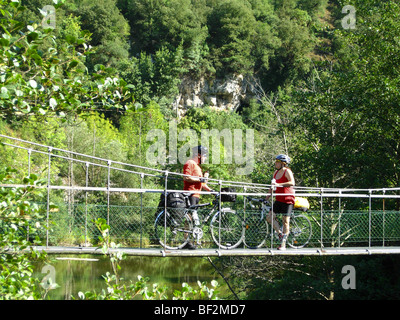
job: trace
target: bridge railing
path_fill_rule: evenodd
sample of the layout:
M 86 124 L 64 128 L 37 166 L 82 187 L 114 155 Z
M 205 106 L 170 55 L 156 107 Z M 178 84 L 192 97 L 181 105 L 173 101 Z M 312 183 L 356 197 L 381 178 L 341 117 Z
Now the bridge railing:
M 154 222 L 161 193 L 173 191 L 169 186 L 171 182 L 182 181 L 183 174 L 154 169 L 87 155 L 51 147 L 7 136 L 1 135 L 3 146 L 11 155 L 9 160 L 19 167 L 25 167 L 27 174 L 41 170 L 45 167 L 47 198 L 43 206 L 45 213 L 42 223 L 47 227 L 45 232 L 37 235 L 49 246 L 66 245 L 70 246 L 87 245 L 96 245 L 99 234 L 93 221 L 99 218 L 105 218 L 110 227 L 110 235 L 116 241 L 124 245 L 136 248 L 160 247 L 154 232 Z M 312 234 L 308 247 L 397 246 L 400 242 L 400 226 L 399 211 L 395 209 L 400 198 L 398 194 L 399 188 L 375 189 L 348 189 L 300 187 L 295 187 L 296 195 L 308 198 L 311 205 L 310 211 L 304 213 L 312 223 Z M 220 208 L 230 206 L 246 220 L 246 215 L 252 213 L 252 209 L 246 207 L 245 196 L 260 197 L 271 195 L 273 200 L 277 194 L 270 190 L 271 185 L 213 179 L 208 180 L 219 195 L 224 194 L 222 187 L 235 187 L 238 200 L 234 203 L 219 203 Z M 115 174 L 131 176 L 130 187 L 116 185 L 114 180 Z M 202 242 L 205 247 L 216 247 L 206 227 Z M 278 242 L 272 237 L 266 239 L 265 247 L 274 248 Z M 94 184 L 88 176 L 94 172 L 102 178 Z M 211 199 L 210 193 L 201 191 L 203 200 Z M 117 205 L 120 200 L 130 198 L 125 205 Z M 58 204 L 58 209 L 51 209 L 50 203 Z M 64 167 L 63 173 L 59 167 Z

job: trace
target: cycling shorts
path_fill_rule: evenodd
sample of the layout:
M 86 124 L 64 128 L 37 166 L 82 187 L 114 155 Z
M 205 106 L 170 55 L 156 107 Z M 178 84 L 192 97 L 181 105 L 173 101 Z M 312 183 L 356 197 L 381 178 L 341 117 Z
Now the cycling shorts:
M 290 216 L 293 210 L 294 205 L 293 204 L 289 204 L 278 201 L 275 201 L 273 205 L 273 210 L 274 214 L 281 214 L 285 216 Z

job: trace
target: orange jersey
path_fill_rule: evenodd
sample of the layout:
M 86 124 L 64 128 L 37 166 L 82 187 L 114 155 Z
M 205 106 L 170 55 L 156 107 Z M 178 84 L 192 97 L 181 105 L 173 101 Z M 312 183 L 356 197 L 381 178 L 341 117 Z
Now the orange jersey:
M 200 167 L 195 161 L 190 159 L 185 164 L 183 168 L 183 174 L 193 176 L 199 177 L 203 177 L 202 171 Z M 192 182 L 184 181 L 184 190 L 193 191 L 201 191 L 202 189 L 202 183 L 200 182 Z M 200 194 L 194 193 L 191 196 L 200 197 Z

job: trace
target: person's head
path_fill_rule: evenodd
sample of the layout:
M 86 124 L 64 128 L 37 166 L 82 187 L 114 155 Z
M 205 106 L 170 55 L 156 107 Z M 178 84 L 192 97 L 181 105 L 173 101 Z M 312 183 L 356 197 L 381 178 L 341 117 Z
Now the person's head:
M 197 160 L 197 161 L 199 164 L 204 163 L 208 155 L 208 149 L 205 147 L 200 145 L 195 147 L 192 150 L 193 155 L 193 159 Z
M 281 168 L 285 167 L 290 164 L 290 157 L 284 154 L 280 154 L 276 156 L 275 161 L 275 166 L 277 169 L 281 169 Z

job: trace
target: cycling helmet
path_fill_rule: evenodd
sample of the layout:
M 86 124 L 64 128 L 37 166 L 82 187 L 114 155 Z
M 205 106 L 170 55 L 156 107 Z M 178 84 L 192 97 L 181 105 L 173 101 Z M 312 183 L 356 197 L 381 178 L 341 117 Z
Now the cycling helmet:
M 277 156 L 276 157 L 275 159 L 285 163 L 287 164 L 291 163 L 289 162 L 291 161 L 289 156 L 282 154 L 281 154 Z
M 207 147 L 205 147 L 200 145 L 195 147 L 191 150 L 193 150 L 193 154 L 196 155 L 208 156 L 208 151 Z

